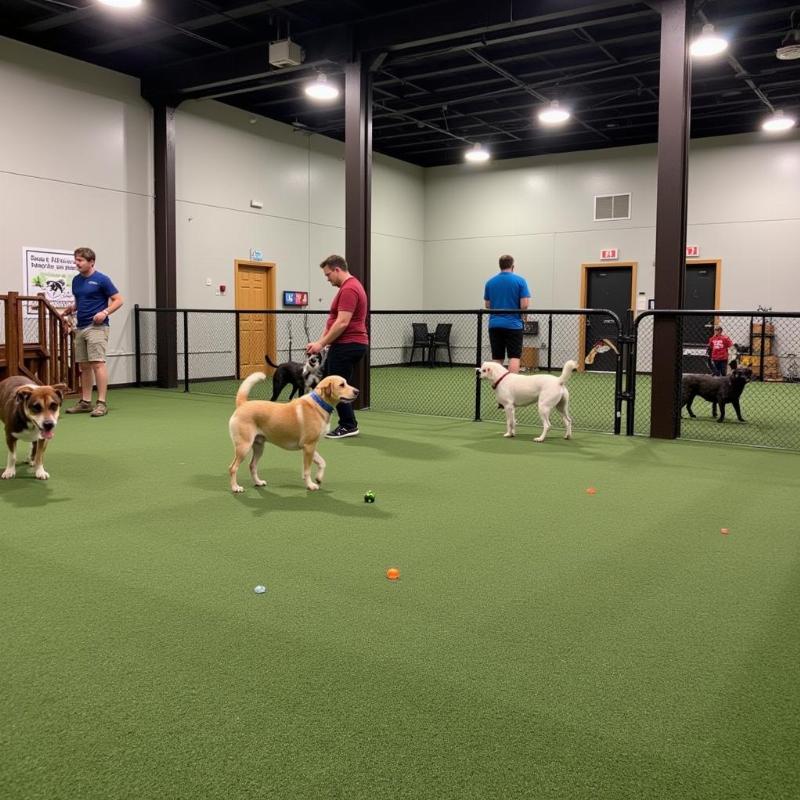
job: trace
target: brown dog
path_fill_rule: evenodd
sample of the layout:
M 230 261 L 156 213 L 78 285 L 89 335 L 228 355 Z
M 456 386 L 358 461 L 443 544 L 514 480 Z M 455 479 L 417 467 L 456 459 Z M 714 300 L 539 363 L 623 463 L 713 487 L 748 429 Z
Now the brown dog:
M 265 441 L 285 450 L 303 450 L 303 478 L 308 489 L 315 492 L 323 480 L 326 463 L 317 451 L 317 444 L 329 427 L 330 416 L 337 403 L 354 401 L 359 392 L 342 378 L 334 375 L 324 378 L 311 393 L 285 403 L 277 403 L 270 401 L 249 401 L 248 396 L 252 386 L 266 378 L 265 373 L 257 372 L 245 379 L 236 395 L 236 409 L 229 421 L 229 430 L 236 454 L 229 468 L 231 490 L 236 494 L 245 491 L 237 482 L 237 469 L 252 449 L 250 473 L 255 486 L 267 485 L 257 474 L 258 462 L 262 455 Z M 312 460 L 318 467 L 315 481 L 310 476 Z
M 0 418 L 4 424 L 6 442 L 8 450 L 7 465 L 0 478 L 5 479 L 13 479 L 16 473 L 16 447 L 19 440 L 31 442 L 29 462 L 35 469 L 35 477 L 40 480 L 47 480 L 49 476 L 43 465 L 45 450 L 49 441 L 53 438 L 64 394 L 68 388 L 64 383 L 51 386 L 37 386 L 23 376 L 12 376 L 0 382 Z

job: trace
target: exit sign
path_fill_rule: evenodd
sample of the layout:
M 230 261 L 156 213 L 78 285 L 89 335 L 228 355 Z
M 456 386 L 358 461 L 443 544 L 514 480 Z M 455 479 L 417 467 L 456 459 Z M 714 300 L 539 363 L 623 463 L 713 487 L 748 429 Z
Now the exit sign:
M 618 260 L 619 256 L 619 250 L 615 248 L 616 249 L 605 249 L 600 251 L 600 260 Z
M 686 245 L 686 257 L 699 257 L 700 253 L 699 252 L 699 246 L 692 246 Z

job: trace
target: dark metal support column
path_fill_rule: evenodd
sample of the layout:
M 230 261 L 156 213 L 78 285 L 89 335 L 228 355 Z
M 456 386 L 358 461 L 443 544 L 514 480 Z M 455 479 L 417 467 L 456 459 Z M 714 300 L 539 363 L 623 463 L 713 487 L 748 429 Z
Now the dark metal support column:
M 655 264 L 655 308 L 682 308 L 684 304 L 685 246 L 686 236 L 688 153 L 691 101 L 691 82 L 688 43 L 690 13 L 688 0 L 663 0 L 660 4 L 661 26 L 658 149 L 658 172 Z M 681 354 L 681 321 L 678 317 L 655 316 L 654 321 L 652 362 L 651 426 L 650 435 L 656 438 L 676 438 L 680 432 L 679 402 Z
M 160 100 L 151 100 L 153 107 L 154 131 L 155 219 L 155 282 L 156 308 L 176 308 L 175 141 L 175 107 Z M 175 388 L 178 381 L 177 335 L 176 314 L 162 312 L 156 314 L 157 382 L 161 388 Z
M 345 66 L 345 128 L 346 258 L 351 273 L 361 281 L 371 302 L 371 176 L 372 154 L 372 113 L 371 76 L 367 62 L 359 57 Z M 355 407 L 365 408 L 370 406 L 369 353 L 357 367 L 353 382 L 361 391 Z

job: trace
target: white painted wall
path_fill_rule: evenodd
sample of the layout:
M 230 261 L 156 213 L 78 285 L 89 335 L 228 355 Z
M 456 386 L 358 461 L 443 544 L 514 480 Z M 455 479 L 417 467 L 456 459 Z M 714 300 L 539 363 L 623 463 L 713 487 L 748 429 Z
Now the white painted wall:
M 150 305 L 154 302 L 153 269 L 152 123 L 150 106 L 140 97 L 138 81 L 119 74 L 0 37 L 0 92 L 5 108 L 4 121 L 0 128 L 0 290 L 24 291 L 22 248 L 28 246 L 69 250 L 87 245 L 98 253 L 97 269 L 110 274 L 127 304 L 112 319 L 108 361 L 111 381 L 117 383 L 133 380 L 133 326 L 131 313 L 134 303 Z
M 311 308 L 328 308 L 333 293 L 318 265 L 328 253 L 344 253 L 344 146 L 336 141 L 293 131 L 290 127 L 259 117 L 251 124 L 251 115 L 218 103 L 194 102 L 181 105 L 176 117 L 176 183 L 179 268 L 178 291 L 179 305 L 207 308 L 234 308 L 234 291 L 218 297 L 216 289 L 220 282 L 233 287 L 234 260 L 248 258 L 251 247 L 262 251 L 264 260 L 277 262 L 277 289 L 309 290 Z M 424 188 L 421 169 L 379 155 L 374 158 L 373 175 L 372 259 L 373 267 L 371 304 L 375 308 L 414 308 L 422 306 L 423 232 Z M 263 202 L 263 209 L 250 208 L 251 199 Z
M 518 271 L 530 281 L 533 308 L 578 307 L 580 300 L 580 264 L 598 261 L 600 249 L 618 247 L 621 260 L 638 262 L 638 290 L 653 296 L 656 198 L 656 146 L 647 146 L 503 161 L 478 167 L 466 164 L 425 170 L 426 205 L 424 298 L 428 307 L 472 308 L 481 305 L 484 280 L 497 270 L 497 257 L 505 252 L 515 256 Z M 800 309 L 800 134 L 777 139 L 758 134 L 700 140 L 691 144 L 687 243 L 699 245 L 701 257 L 722 260 L 721 307 L 754 309 L 759 304 L 779 310 Z M 631 192 L 632 210 L 630 221 L 593 222 L 593 195 Z

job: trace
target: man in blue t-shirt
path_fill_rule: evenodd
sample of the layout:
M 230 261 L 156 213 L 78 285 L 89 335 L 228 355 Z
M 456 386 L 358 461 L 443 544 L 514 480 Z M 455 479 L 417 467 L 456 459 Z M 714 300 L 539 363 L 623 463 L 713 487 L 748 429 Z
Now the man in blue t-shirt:
M 524 278 L 514 274 L 514 258 L 509 255 L 502 255 L 499 260 L 500 272 L 486 282 L 484 295 L 485 309 L 512 309 L 519 308 L 522 312 L 529 307 L 530 291 Z M 521 313 L 507 313 L 503 314 L 490 314 L 489 331 L 492 359 L 502 364 L 508 354 L 508 370 L 513 373 L 519 372 L 523 340 L 523 324 Z
M 93 250 L 84 247 L 74 250 L 74 261 L 79 273 L 72 280 L 73 305 L 64 310 L 66 315 L 77 313 L 75 341 L 75 358 L 80 370 L 81 399 L 64 413 L 89 413 L 93 417 L 105 416 L 108 410 L 107 401 L 108 374 L 105 359 L 109 335 L 109 316 L 124 304 L 119 292 L 109 277 L 95 269 L 96 256 Z M 97 404 L 91 406 L 93 382 L 97 384 Z

